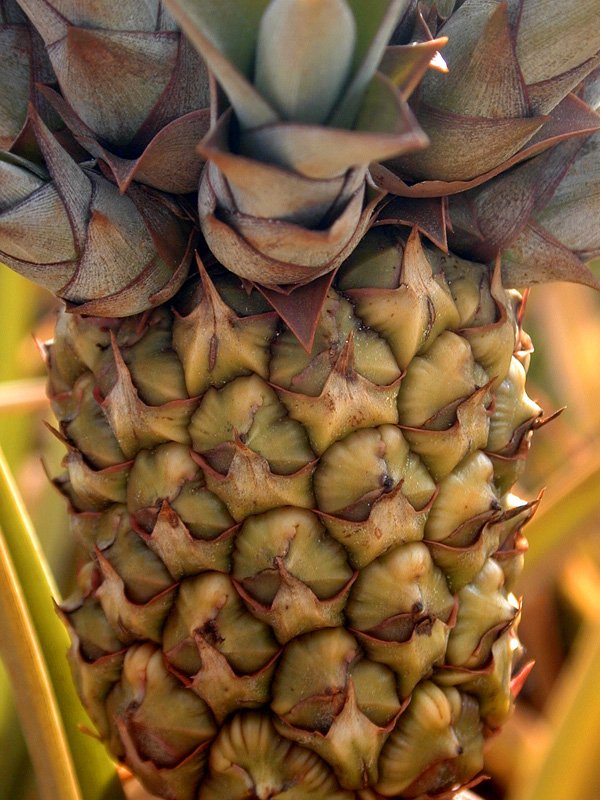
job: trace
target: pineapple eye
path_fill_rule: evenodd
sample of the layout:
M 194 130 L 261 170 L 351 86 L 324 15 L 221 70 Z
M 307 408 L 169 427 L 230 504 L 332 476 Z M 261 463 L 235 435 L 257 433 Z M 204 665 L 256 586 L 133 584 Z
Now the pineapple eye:
M 382 487 L 384 491 L 386 493 L 391 491 L 394 487 L 394 482 L 393 478 L 389 476 L 385 476 L 383 480 L 382 481 Z

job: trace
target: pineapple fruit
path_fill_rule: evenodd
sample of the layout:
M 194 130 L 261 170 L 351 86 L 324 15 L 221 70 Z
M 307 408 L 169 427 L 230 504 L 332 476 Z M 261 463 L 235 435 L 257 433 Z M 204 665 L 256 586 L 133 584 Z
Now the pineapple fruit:
M 1 104 L 0 256 L 11 267 L 45 284 L 66 302 L 47 347 L 48 392 L 67 454 L 56 484 L 68 501 L 71 527 L 85 554 L 76 592 L 60 609 L 73 638 L 69 659 L 80 694 L 103 741 L 155 795 L 173 800 L 449 798 L 481 778 L 484 740 L 505 722 L 528 668 L 516 633 L 522 605 L 513 592 L 527 544 L 522 529 L 537 507 L 513 495 L 533 431 L 547 419 L 524 387 L 532 345 L 522 326 L 524 299 L 514 288 L 541 280 L 570 279 L 596 285 L 583 261 L 600 250 L 589 221 L 597 211 L 597 118 L 598 55 L 593 2 L 548 3 L 483 0 L 418 4 L 401 0 L 246 0 L 76 4 L 65 0 L 0 2 L 1 31 L 22 102 Z M 190 198 L 200 182 L 197 216 Z

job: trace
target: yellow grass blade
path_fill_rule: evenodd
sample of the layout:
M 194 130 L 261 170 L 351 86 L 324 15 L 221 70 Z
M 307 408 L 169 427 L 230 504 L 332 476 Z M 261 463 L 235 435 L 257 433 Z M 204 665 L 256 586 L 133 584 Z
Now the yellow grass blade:
M 54 611 L 53 597 L 58 600 L 58 592 L 46 563 L 28 515 L 0 449 L 0 527 L 3 531 L 9 555 L 20 584 L 31 621 L 37 635 L 62 718 L 69 747 L 81 789 L 82 800 L 120 800 L 123 795 L 114 765 L 99 742 L 81 731 L 81 726 L 93 728 L 77 696 L 65 658 L 69 643 L 66 630 Z M 11 617 L 10 607 L 3 604 L 3 617 Z M 68 800 L 72 795 L 56 794 L 55 798 Z M 31 703 L 37 703 L 37 697 L 34 693 L 30 698 Z
M 49 404 L 45 392 L 45 380 L 42 378 L 33 378 L 10 381 L 3 381 L 0 385 L 0 414 L 8 412 L 22 412 L 41 409 L 45 408 Z
M 530 543 L 521 580 L 522 584 L 534 578 L 537 571 L 544 562 L 544 573 L 547 577 L 552 570 L 550 568 L 553 557 L 560 556 L 560 548 L 569 538 L 575 529 L 587 520 L 597 510 L 599 502 L 600 472 L 600 448 L 597 443 L 592 443 L 586 455 L 576 463 L 570 461 L 563 475 L 555 475 L 537 513 L 524 530 Z M 560 559 L 559 568 L 564 563 L 564 559 Z
M 4 537 L 0 531 L 0 606 L 5 610 L 0 617 L 0 652 L 12 682 L 15 699 L 23 731 L 29 746 L 29 750 L 36 772 L 40 797 L 44 800 L 55 800 L 60 797 L 66 800 L 83 800 L 78 784 L 56 700 L 37 636 Z
M 509 796 L 509 800 L 589 800 L 597 796 L 598 782 L 597 750 L 600 739 L 600 705 L 598 701 L 598 677 L 600 673 L 600 615 L 592 622 L 585 624 L 580 634 L 570 664 L 564 669 L 547 705 L 547 715 L 550 727 L 554 732 L 538 764 L 522 765 L 524 774 L 515 776 L 514 786 Z

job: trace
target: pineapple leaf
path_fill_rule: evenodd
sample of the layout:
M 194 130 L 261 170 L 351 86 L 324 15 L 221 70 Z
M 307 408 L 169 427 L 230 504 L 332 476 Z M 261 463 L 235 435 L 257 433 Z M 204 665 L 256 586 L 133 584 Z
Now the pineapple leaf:
M 423 104 L 418 110 L 418 121 L 432 143 L 430 147 L 407 157 L 406 162 L 400 160 L 401 168 L 404 172 L 425 180 L 433 176 L 445 182 L 468 181 L 493 170 L 497 165 L 505 163 L 515 156 L 521 154 L 532 137 L 541 130 L 548 117 L 518 117 L 496 118 L 466 116 Z
M 148 115 L 148 109 L 156 106 L 170 81 L 178 55 L 178 33 L 163 31 L 159 37 L 154 31 L 111 31 L 69 27 L 65 42 L 53 60 L 54 68 L 65 96 L 70 103 L 102 139 L 124 146 L 130 142 Z M 114 92 L 116 64 L 125 77 L 120 83 L 118 92 Z M 71 78 L 77 68 L 77 81 Z M 128 109 L 124 120 L 123 109 Z
M 366 164 L 371 160 L 384 160 L 392 155 L 424 147 L 428 140 L 417 124 L 408 106 L 400 101 L 393 89 L 389 80 L 381 75 L 374 77 L 357 123 L 365 128 L 352 131 L 334 128 L 283 123 L 266 126 L 256 130 L 245 132 L 241 138 L 245 153 L 252 155 L 268 151 L 272 162 L 296 171 L 309 178 L 328 179 L 341 175 L 352 165 Z M 369 114 L 375 109 L 380 116 L 376 118 L 369 118 Z M 371 123 L 378 125 L 375 131 L 368 128 Z
M 77 0 L 62 0 L 58 3 L 54 0 L 55 5 L 59 6 L 61 13 L 75 24 L 90 27 L 102 26 L 111 30 L 142 30 L 154 28 L 159 24 L 160 4 L 159 0 L 122 0 L 118 3 L 82 3 Z
M 329 125 L 344 128 L 353 127 L 354 119 L 358 111 L 364 91 L 374 75 L 393 31 L 409 5 L 408 0 L 347 0 L 356 20 L 357 38 L 354 57 L 354 74 L 330 120 Z
M 45 182 L 49 177 L 47 172 L 41 165 L 31 162 L 24 158 L 19 156 L 14 153 L 2 151 L 4 152 L 0 152 L 0 162 L 22 168 L 24 170 L 26 170 Z
M 279 117 L 264 98 L 257 92 L 252 83 L 255 50 L 260 20 L 269 0 L 230 0 L 223 2 L 216 0 L 165 0 L 167 6 L 192 43 L 201 54 L 228 96 L 243 126 L 251 127 L 276 121 Z
M 503 255 L 503 276 L 507 285 L 520 286 L 553 281 L 564 281 L 582 284 L 600 290 L 600 283 L 582 260 L 549 232 L 534 222 L 529 222 L 519 236 Z
M 400 100 L 392 82 L 381 73 L 376 73 L 370 82 L 367 88 L 359 110 L 355 125 L 355 130 L 363 132 L 370 131 L 374 133 L 389 134 L 409 133 L 412 129 L 418 137 L 418 126 L 408 106 Z M 427 142 L 426 137 L 422 136 L 422 146 L 426 146 Z M 387 156 L 379 156 L 380 161 Z
M 372 165 L 371 172 L 379 186 L 393 194 L 406 197 L 432 197 L 452 195 L 472 189 L 485 183 L 514 166 L 543 152 L 561 142 L 573 137 L 586 136 L 598 130 L 600 121 L 600 116 L 573 94 L 569 94 L 547 117 L 538 118 L 543 124 L 537 126 L 538 130 L 529 140 L 526 145 L 505 161 L 471 179 L 449 180 L 425 179 L 411 185 L 407 184 L 398 176 L 381 164 Z M 398 159 L 399 164 L 410 164 L 413 159 Z M 443 129 L 436 127 L 435 135 L 444 136 Z M 530 118 L 523 121 L 527 124 L 532 122 Z M 413 158 L 418 159 L 420 154 L 417 152 Z
M 537 221 L 546 229 L 553 232 L 564 244 L 583 258 L 588 259 L 600 255 L 600 231 L 597 222 L 600 216 L 600 134 L 596 134 L 587 139 L 578 153 L 575 161 L 561 181 L 548 204 L 537 215 Z
M 88 212 L 92 196 L 92 184 L 78 165 L 59 144 L 57 140 L 43 122 L 38 113 L 32 110 L 32 118 L 40 148 L 59 192 L 69 219 L 75 246 L 80 253 L 84 246 L 87 233 Z
M 447 233 L 448 224 L 447 205 L 443 198 L 423 198 L 418 200 L 401 197 L 397 197 L 387 204 L 379 215 L 377 221 L 378 225 L 398 224 L 416 228 L 443 252 L 448 252 Z
M 329 272 L 317 279 L 296 289 L 288 294 L 265 287 L 257 283 L 257 287 L 270 304 L 293 332 L 308 353 L 312 347 L 319 319 L 327 293 L 330 288 L 334 276 L 334 272 Z M 297 299 L 301 297 L 301 302 Z
M 448 37 L 448 43 L 444 50 L 444 58 L 448 65 L 448 75 L 432 71 L 425 76 L 423 87 L 423 99 L 429 105 L 465 116 L 493 118 L 527 117 L 529 112 L 525 86 L 514 52 L 507 8 L 502 2 L 490 12 L 484 4 L 475 10 L 466 6 L 461 7 L 443 28 L 443 34 Z
M 29 18 L 43 39 L 46 46 L 51 46 L 66 36 L 67 30 L 67 20 L 53 8 L 51 4 L 45 0 L 19 0 L 19 4 L 22 9 Z
M 597 60 L 600 47 L 600 18 L 597 0 L 582 0 L 566 3 L 561 0 L 529 0 L 522 4 L 516 43 L 516 51 L 520 67 L 527 84 L 536 84 L 551 80 L 557 76 L 570 72 L 589 60 Z M 556 100 L 560 100 L 567 92 L 563 92 Z M 584 76 L 575 79 L 576 84 Z
M 2 108 L 2 119 L 0 125 L 0 147 L 7 149 L 18 135 L 25 121 L 25 115 L 30 89 L 30 69 L 27 48 L 24 44 L 25 37 L 13 29 L 6 27 L 0 26 L 0 46 L 3 52 L 9 53 L 8 58 L 5 57 L 0 65 L 0 108 Z
M 118 800 L 123 796 L 114 766 L 99 741 L 80 732 L 80 725 L 92 726 L 77 696 L 75 688 L 65 666 L 64 654 L 68 647 L 68 636 L 51 603 L 51 598 L 59 599 L 57 590 L 40 548 L 36 534 L 3 455 L 0 450 L 0 526 L 4 535 L 8 557 L 0 556 L 5 572 L 6 588 L 15 598 L 15 581 L 19 581 L 23 594 L 24 609 L 15 633 L 16 638 L 21 624 L 30 624 L 29 655 L 24 651 L 16 657 L 15 670 L 26 670 L 26 662 L 33 657 L 35 636 L 39 641 L 41 665 L 45 661 L 52 688 L 43 695 L 48 703 L 49 692 L 53 690 L 59 707 L 71 755 L 81 790 L 81 796 L 87 800 Z M 75 785 L 70 795 L 67 788 L 47 797 L 79 798 Z M 12 561 L 16 578 L 11 579 L 10 588 L 7 580 Z M 36 704 L 38 693 L 28 694 L 28 702 Z M 6 620 L 12 615 L 4 612 L 2 619 Z M 4 605 L 7 599 L 6 594 L 2 599 Z
M 209 129 L 210 113 L 208 108 L 198 109 L 170 122 L 151 139 L 140 156 L 132 159 L 118 156 L 106 148 L 95 138 L 94 133 L 77 115 L 61 95 L 48 86 L 41 86 L 40 91 L 44 97 L 61 116 L 79 143 L 95 158 L 103 160 L 110 168 L 121 192 L 126 192 L 133 180 L 166 192 L 184 194 L 194 191 L 197 187 L 203 162 L 195 150 L 196 143 L 203 138 Z M 32 170 L 28 162 L 24 162 L 25 166 Z
M 194 31 L 198 31 L 220 51 L 236 68 L 251 81 L 254 62 L 255 47 L 261 18 L 271 0 L 167 0 L 167 7 L 188 33 L 186 25 L 193 26 Z
M 451 207 L 456 229 L 450 241 L 457 251 L 461 253 L 461 221 L 468 218 L 475 224 L 477 241 L 470 242 L 470 250 L 475 257 L 483 261 L 491 261 L 498 252 L 506 250 L 526 227 L 534 210 L 545 205 L 567 173 L 583 144 L 583 138 L 574 138 L 564 142 L 480 187 L 452 198 Z M 586 212 L 586 206 L 582 203 L 579 210 L 581 217 Z
M 379 67 L 379 71 L 386 75 L 400 89 L 402 98 L 406 100 L 419 83 L 438 52 L 448 42 L 445 36 L 440 38 L 408 45 L 392 45 L 387 47 Z

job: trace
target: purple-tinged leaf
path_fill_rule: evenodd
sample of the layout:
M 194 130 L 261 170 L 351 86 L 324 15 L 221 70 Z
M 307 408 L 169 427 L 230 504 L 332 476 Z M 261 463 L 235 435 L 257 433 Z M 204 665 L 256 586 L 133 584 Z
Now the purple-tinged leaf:
M 488 181 L 497 175 L 563 141 L 573 137 L 586 136 L 600 128 L 600 116 L 574 95 L 568 95 L 552 112 L 545 123 L 523 148 L 506 161 L 470 180 L 455 180 L 451 181 L 433 180 L 425 180 L 412 184 L 407 176 L 405 181 L 394 172 L 394 162 L 390 162 L 389 168 L 385 165 L 377 164 L 371 166 L 371 173 L 377 185 L 393 194 L 406 197 L 431 197 L 451 195 L 471 189 Z
M 582 260 L 577 257 L 574 253 L 555 239 L 546 231 L 533 224 L 528 224 L 520 235 L 503 255 L 503 281 L 505 285 L 521 287 L 545 282 L 560 281 L 585 284 L 600 291 L 600 282 Z
M 100 137 L 123 147 L 131 140 L 168 83 L 177 58 L 178 34 L 170 32 L 156 33 L 88 30 L 69 26 L 66 36 L 49 49 L 49 54 L 65 98 L 81 117 Z
M 52 0 L 52 4 L 58 13 L 75 25 L 88 28 L 99 28 L 107 30 L 128 30 L 133 31 L 158 29 L 160 0 L 121 0 L 109 3 L 104 0 L 87 0 L 83 2 L 79 0 Z
M 122 193 L 126 191 L 133 180 L 160 190 L 176 194 L 186 194 L 196 190 L 199 182 L 203 161 L 196 153 L 196 146 L 208 132 L 210 111 L 206 108 L 191 112 L 165 125 L 148 144 L 139 157 L 131 159 L 118 156 L 102 145 L 93 132 L 75 113 L 61 96 L 48 87 L 42 87 L 42 93 L 61 116 L 80 145 L 96 158 L 107 163 Z
M 570 71 L 562 75 L 527 87 L 527 93 L 532 110 L 540 114 L 548 113 L 583 79 L 600 64 L 600 54 Z
M 377 193 L 363 208 L 363 191 L 355 192 L 342 214 L 325 230 L 308 229 L 287 221 L 259 219 L 237 213 L 217 211 L 218 203 L 215 186 L 219 184 L 219 172 L 217 166 L 209 163 L 202 179 L 199 196 L 199 213 L 204 236 L 215 257 L 229 269 L 243 278 L 265 285 L 276 285 L 288 283 L 307 283 L 339 266 L 354 248 L 370 224 L 375 207 L 382 197 Z
M 466 116 L 421 104 L 417 112 L 418 123 L 430 140 L 430 146 L 424 150 L 392 161 L 390 165 L 394 171 L 409 178 L 430 181 L 452 183 L 460 181 L 466 183 L 483 174 L 490 172 L 516 155 L 542 127 L 546 121 L 547 117 L 522 117 L 490 118 Z
M 450 204 L 450 214 L 454 224 L 454 232 L 450 239 L 451 247 L 461 253 L 464 249 L 460 228 L 460 218 L 465 217 L 468 209 L 482 238 L 480 242 L 471 244 L 468 250 L 471 257 L 484 262 L 492 261 L 498 253 L 506 249 L 526 225 L 536 207 L 544 203 L 556 189 L 583 144 L 583 139 L 571 139 L 479 187 L 452 198 Z M 456 220 L 453 213 L 456 207 L 460 208 Z
M 447 215 L 447 198 L 429 198 L 415 199 L 396 197 L 384 207 L 377 219 L 376 225 L 404 225 L 411 228 L 415 227 L 434 244 L 444 252 L 448 252 L 448 246 L 446 233 L 449 222 Z
M 73 235 L 78 252 L 82 250 L 86 233 L 86 227 L 92 194 L 92 186 L 89 179 L 76 163 L 60 145 L 35 111 L 29 110 L 37 140 L 51 175 L 60 194 L 71 223 Z
M 326 297 L 336 272 L 332 271 L 307 284 L 294 288 L 290 293 L 256 284 L 256 286 L 308 353 L 312 348 L 318 323 Z
M 30 69 L 31 47 L 29 32 L 25 26 L 1 26 L 0 27 L 0 49 L 4 55 L 0 62 L 0 148 L 5 150 L 9 149 L 17 137 L 25 121 L 30 91 Z
M 229 144 L 232 113 L 231 109 L 224 114 L 198 148 L 199 152 L 218 167 L 226 183 L 219 195 L 220 203 L 230 211 L 236 210 L 257 217 L 288 220 L 309 227 L 321 227 L 325 220 L 340 212 L 345 204 L 364 179 L 364 171 L 355 170 L 332 179 L 318 181 L 304 177 L 296 172 L 231 152 Z
M 419 84 L 428 68 L 437 68 L 435 60 L 440 51 L 447 43 L 447 37 L 440 38 L 408 45 L 396 45 L 387 47 L 378 70 L 386 75 L 400 91 L 403 100 L 407 100 Z
M 506 4 L 500 3 L 491 8 L 485 2 L 477 5 L 467 3 L 458 10 L 442 28 L 443 35 L 448 37 L 448 43 L 444 49 L 444 59 L 448 66 L 448 75 L 431 72 L 425 76 L 422 88 L 423 102 L 428 106 L 469 117 L 496 119 L 516 118 L 529 116 L 529 108 L 525 86 L 515 55 Z

